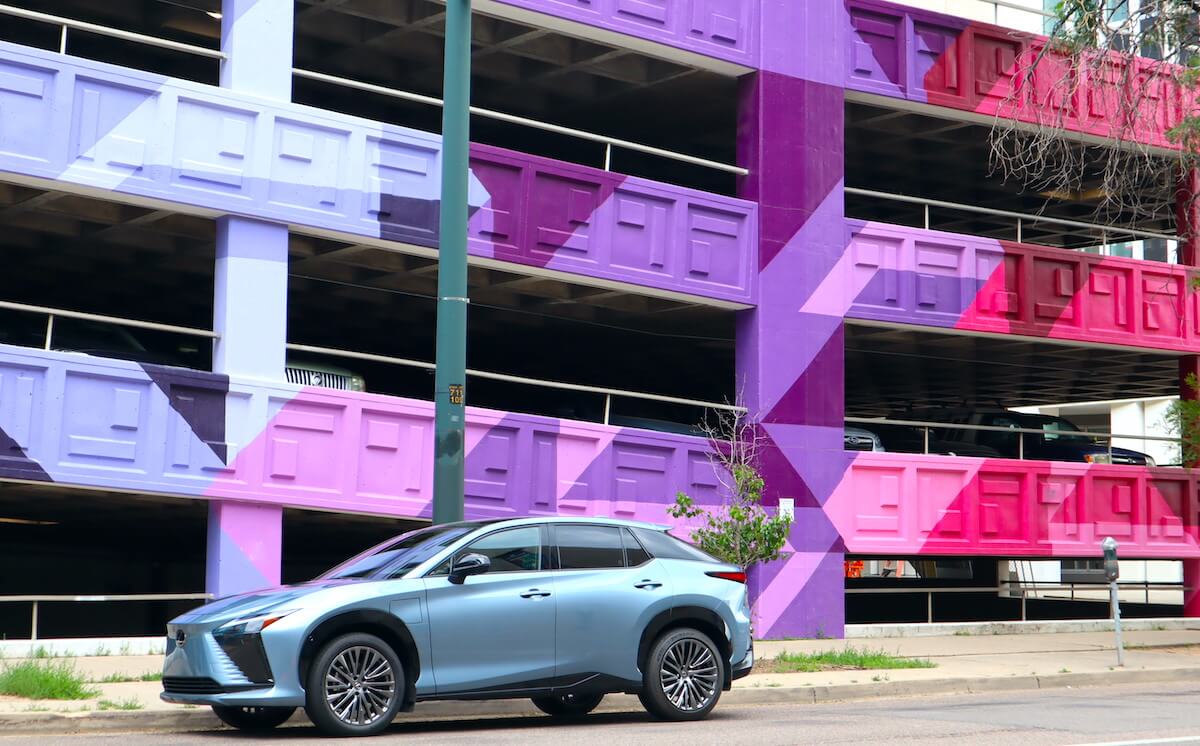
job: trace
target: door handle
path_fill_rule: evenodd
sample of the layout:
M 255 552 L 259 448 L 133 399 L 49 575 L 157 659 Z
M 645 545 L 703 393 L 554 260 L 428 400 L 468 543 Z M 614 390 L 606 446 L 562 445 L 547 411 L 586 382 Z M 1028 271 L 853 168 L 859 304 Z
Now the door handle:
M 635 587 L 641 589 L 646 589 L 651 590 L 656 589 L 662 586 L 662 583 L 655 582 L 646 578 L 645 580 L 635 584 Z
M 550 591 L 545 591 L 534 588 L 520 594 L 521 598 L 532 598 L 547 597 L 551 595 Z

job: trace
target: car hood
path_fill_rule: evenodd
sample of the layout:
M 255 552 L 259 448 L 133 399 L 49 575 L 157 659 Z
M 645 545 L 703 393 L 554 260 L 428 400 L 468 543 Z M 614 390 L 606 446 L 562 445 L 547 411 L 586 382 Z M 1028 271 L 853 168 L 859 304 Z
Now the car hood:
M 225 597 L 192 610 L 173 620 L 173 624 L 188 624 L 216 622 L 243 618 L 277 609 L 324 590 L 355 583 L 370 582 L 358 579 L 336 579 L 281 586 Z

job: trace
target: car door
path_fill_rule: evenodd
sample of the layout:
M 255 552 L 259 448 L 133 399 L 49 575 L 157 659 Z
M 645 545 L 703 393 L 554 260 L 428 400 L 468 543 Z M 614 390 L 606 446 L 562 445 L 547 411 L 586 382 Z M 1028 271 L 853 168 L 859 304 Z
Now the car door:
M 565 686 L 597 674 L 635 682 L 640 681 L 637 665 L 637 653 L 641 633 L 652 617 L 670 605 L 671 583 L 661 562 L 650 557 L 626 527 L 566 523 L 550 525 L 555 553 L 555 591 L 557 598 L 556 652 L 556 679 Z
M 466 578 L 460 585 L 448 581 L 449 561 L 425 578 L 430 627 L 431 655 L 437 695 L 484 690 L 505 690 L 547 685 L 554 672 L 555 597 L 552 574 L 548 569 L 545 529 L 537 524 L 498 530 L 479 538 L 455 554 L 455 558 L 467 553 L 485 554 L 492 562 L 490 571 Z

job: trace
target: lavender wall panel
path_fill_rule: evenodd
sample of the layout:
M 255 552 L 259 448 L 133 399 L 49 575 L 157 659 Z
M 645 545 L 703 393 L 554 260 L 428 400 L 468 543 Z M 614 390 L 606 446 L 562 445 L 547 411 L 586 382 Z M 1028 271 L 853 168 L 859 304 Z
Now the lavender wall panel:
M 243 382 L 220 375 L 0 345 L 0 479 L 22 479 L 192 497 L 412 517 L 429 517 L 432 489 L 433 405 L 429 402 L 294 386 Z M 703 439 L 471 408 L 468 412 L 466 510 L 470 517 L 497 517 L 528 514 L 617 515 L 662 523 L 677 490 L 690 491 L 702 504 L 718 501 L 717 480 Z
M 495 0 L 495 3 L 553 16 L 605 30 L 639 38 L 745 66 L 756 66 L 758 52 L 757 27 L 759 12 L 759 0 Z
M 115 198 L 149 198 L 179 204 L 181 209 L 234 214 L 358 237 L 386 239 L 436 249 L 440 190 L 440 138 L 435 135 L 300 106 L 265 101 L 234 92 L 0 42 L 0 168 L 13 174 L 108 191 Z M 470 250 L 473 255 L 607 280 L 749 304 L 753 302 L 750 265 L 756 238 L 755 204 L 484 146 L 472 148 Z

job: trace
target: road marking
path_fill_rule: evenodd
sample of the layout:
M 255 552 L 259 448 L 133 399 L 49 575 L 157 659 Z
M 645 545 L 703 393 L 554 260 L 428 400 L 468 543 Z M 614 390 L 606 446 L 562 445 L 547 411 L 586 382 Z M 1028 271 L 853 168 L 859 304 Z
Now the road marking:
M 1102 742 L 1098 742 L 1082 744 L 1075 744 L 1072 746 L 1147 746 L 1159 744 L 1200 743 L 1200 735 L 1167 738 Z

